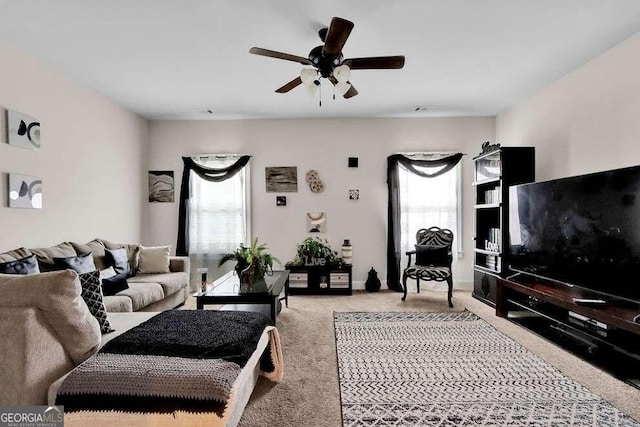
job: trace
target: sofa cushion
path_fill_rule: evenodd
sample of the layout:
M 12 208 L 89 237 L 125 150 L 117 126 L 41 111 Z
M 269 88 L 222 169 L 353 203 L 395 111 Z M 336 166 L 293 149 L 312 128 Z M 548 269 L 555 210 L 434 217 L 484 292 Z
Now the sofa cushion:
M 61 258 L 55 257 L 53 258 L 55 270 L 70 269 L 75 271 L 79 274 L 83 274 L 91 272 L 96 270 L 93 257 L 91 252 L 89 252 L 84 254 L 73 256 Z
M 53 257 L 59 257 L 57 258 L 69 257 L 78 255 L 72 245 L 68 242 L 63 242 L 51 247 L 30 249 L 30 251 L 36 255 L 38 259 L 40 271 L 44 272 L 56 270 L 55 269 Z
M 24 258 L 16 260 L 4 262 L 0 263 L 0 273 L 5 274 L 18 274 L 22 275 L 35 274 L 40 273 L 36 255 L 31 255 Z
M 23 247 L 17 249 L 2 253 L 0 253 L 0 262 L 6 262 L 13 261 L 25 258 L 33 254 L 31 251 Z
M 129 282 L 129 288 L 118 293 L 117 295 L 131 298 L 133 311 L 137 311 L 151 304 L 161 300 L 165 297 L 162 286 L 157 283 L 133 283 Z
M 156 247 L 140 247 L 138 262 L 138 267 L 137 274 L 169 273 L 170 271 L 169 267 L 170 263 L 170 246 L 158 246 Z
M 79 364 L 95 352 L 100 344 L 101 336 L 99 324 L 89 311 L 87 306 L 81 296 L 81 288 L 79 278 L 75 272 L 68 270 L 32 275 L 0 275 L 0 307 L 16 307 L 35 308 L 43 314 L 49 324 L 55 331 L 68 354 L 75 364 Z
M 127 251 L 128 256 L 130 265 L 132 272 L 135 272 L 137 270 L 138 262 L 138 254 L 140 245 L 136 244 L 125 244 L 115 243 L 102 239 L 98 239 L 103 243 L 107 249 L 116 249 L 124 247 Z
M 87 273 L 79 274 L 79 277 L 82 289 L 82 293 L 81 294 L 92 315 L 97 319 L 100 326 L 101 333 L 107 333 L 113 331 L 108 320 L 103 300 L 103 296 L 102 292 L 100 279 L 98 269 Z
M 112 296 L 104 296 L 104 302 L 105 308 L 108 313 L 117 312 L 121 313 L 124 312 L 133 312 L 132 301 L 128 296 L 120 295 L 114 295 Z
M 126 248 L 119 248 L 117 249 L 105 249 L 105 258 L 107 265 L 112 266 L 117 274 L 124 274 L 128 277 L 131 273 L 131 269 Z
M 103 242 L 98 239 L 95 239 L 85 244 L 81 244 L 74 242 L 70 242 L 77 254 L 83 254 L 91 251 L 93 257 L 95 266 L 99 270 L 104 270 L 107 266 L 105 259 L 105 247 Z
M 104 296 L 111 296 L 115 295 L 119 292 L 128 289 L 127 277 L 128 277 L 126 273 L 119 273 L 119 274 L 106 278 L 102 278 L 102 288 Z
M 188 274 L 181 272 L 174 272 L 176 273 L 153 274 L 141 274 L 127 279 L 128 284 L 137 283 L 158 283 L 162 286 L 165 296 L 173 295 L 173 294 L 182 290 L 187 286 L 188 280 Z

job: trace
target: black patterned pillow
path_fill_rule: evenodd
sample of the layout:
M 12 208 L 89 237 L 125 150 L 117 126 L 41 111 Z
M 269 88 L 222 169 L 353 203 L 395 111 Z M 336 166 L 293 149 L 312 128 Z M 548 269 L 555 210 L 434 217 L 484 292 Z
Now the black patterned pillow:
M 26 275 L 40 273 L 36 255 L 31 255 L 17 260 L 1 263 L 0 264 L 0 273 L 5 274 L 15 274 Z
M 100 273 L 97 269 L 90 272 L 79 275 L 82 291 L 82 297 L 87 305 L 91 313 L 98 321 L 100 325 L 100 329 L 103 334 L 114 331 L 111 326 L 107 318 L 107 315 L 103 300 L 103 296 L 101 288 Z

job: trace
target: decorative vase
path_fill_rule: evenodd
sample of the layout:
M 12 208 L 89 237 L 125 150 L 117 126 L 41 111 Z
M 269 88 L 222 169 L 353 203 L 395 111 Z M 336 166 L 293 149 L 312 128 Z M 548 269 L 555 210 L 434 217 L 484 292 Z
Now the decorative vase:
M 381 282 L 377 276 L 377 273 L 373 267 L 372 267 L 368 274 L 368 277 L 365 283 L 365 287 L 368 292 L 377 292 L 380 290 L 381 286 Z
M 345 264 L 350 265 L 352 264 L 352 246 L 349 239 L 345 239 L 341 248 L 342 257 L 344 261 Z

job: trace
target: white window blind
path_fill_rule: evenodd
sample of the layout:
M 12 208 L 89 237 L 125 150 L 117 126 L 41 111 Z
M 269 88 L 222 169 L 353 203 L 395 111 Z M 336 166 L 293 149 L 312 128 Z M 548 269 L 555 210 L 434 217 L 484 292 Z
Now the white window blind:
M 434 226 L 450 229 L 454 234 L 454 265 L 456 258 L 462 257 L 461 196 L 461 163 L 458 163 L 453 169 L 439 176 L 432 178 L 425 178 L 408 171 L 400 165 L 399 172 L 400 194 L 401 248 L 402 254 L 401 269 L 405 268 L 407 264 L 406 251 L 414 250 L 416 242 L 415 237 L 416 233 L 419 229 Z M 434 159 L 439 157 L 435 154 L 423 153 L 418 158 Z M 439 168 L 416 168 L 429 173 L 437 172 Z
M 214 280 L 232 268 L 234 263 L 230 262 L 222 269 L 217 271 L 217 265 L 222 255 L 234 251 L 241 243 L 248 244 L 250 237 L 250 211 L 249 164 L 232 177 L 224 181 L 216 182 L 207 181 L 192 173 L 190 179 L 191 197 L 189 201 L 189 249 L 192 271 L 192 283 L 199 283 L 200 277 L 194 273 L 197 268 L 205 267 L 209 269 L 208 280 Z M 233 164 L 240 157 L 226 155 L 224 156 L 210 156 L 194 158 L 196 162 L 206 167 L 215 168 L 222 168 Z

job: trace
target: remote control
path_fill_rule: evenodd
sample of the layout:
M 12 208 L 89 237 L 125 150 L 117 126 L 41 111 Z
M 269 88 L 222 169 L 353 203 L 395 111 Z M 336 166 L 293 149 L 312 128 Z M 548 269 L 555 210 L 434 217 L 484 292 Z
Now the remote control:
M 601 299 L 597 299 L 577 298 L 573 298 L 573 301 L 575 304 L 589 306 L 602 306 L 606 305 L 606 301 Z

